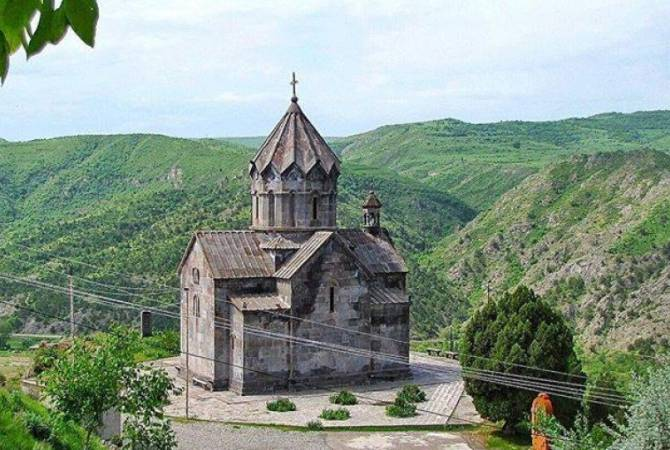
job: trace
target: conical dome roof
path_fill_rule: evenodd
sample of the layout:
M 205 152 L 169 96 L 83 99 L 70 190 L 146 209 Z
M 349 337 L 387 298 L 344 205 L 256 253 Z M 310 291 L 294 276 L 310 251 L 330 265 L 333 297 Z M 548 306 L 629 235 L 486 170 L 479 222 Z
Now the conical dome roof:
M 363 205 L 363 208 L 381 208 L 382 204 L 376 195 L 374 191 L 370 191 Z
M 294 163 L 306 174 L 318 164 L 329 174 L 335 171 L 339 173 L 339 160 L 332 150 L 302 111 L 294 97 L 287 111 L 260 148 L 252 162 L 251 170 L 255 167 L 257 171 L 262 173 L 271 164 L 277 172 L 284 173 Z

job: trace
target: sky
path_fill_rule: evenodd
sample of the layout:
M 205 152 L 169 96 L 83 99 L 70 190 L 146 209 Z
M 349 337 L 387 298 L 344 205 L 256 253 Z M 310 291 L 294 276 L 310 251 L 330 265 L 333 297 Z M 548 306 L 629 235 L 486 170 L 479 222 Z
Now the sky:
M 297 72 L 299 104 L 324 136 L 340 136 L 366 131 L 382 125 L 430 120 L 449 117 L 471 122 L 492 122 L 504 120 L 550 120 L 615 111 L 670 109 L 670 3 L 666 0 L 461 1 L 347 0 L 335 1 L 99 0 L 100 16 L 95 49 L 87 48 L 71 31 L 59 46 L 51 46 L 27 62 L 22 51 L 12 56 L 9 78 L 0 90 L 0 137 L 14 141 L 66 135 L 148 132 L 187 137 L 209 137 L 267 135 L 289 105 L 291 71 Z

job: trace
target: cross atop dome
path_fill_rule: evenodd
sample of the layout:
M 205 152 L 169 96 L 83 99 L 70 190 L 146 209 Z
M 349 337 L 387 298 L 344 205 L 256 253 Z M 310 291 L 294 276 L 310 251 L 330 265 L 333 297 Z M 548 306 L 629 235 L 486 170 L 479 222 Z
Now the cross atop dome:
M 295 103 L 296 101 L 297 103 L 298 99 L 296 92 L 296 85 L 299 81 L 296 78 L 295 72 L 293 72 L 292 75 L 292 80 L 290 83 L 292 86 L 292 96 L 291 101 Z

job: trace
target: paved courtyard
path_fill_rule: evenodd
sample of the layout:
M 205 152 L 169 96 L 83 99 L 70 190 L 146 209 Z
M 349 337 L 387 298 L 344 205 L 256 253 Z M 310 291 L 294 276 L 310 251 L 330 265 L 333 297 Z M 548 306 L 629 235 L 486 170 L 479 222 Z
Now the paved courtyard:
M 480 420 L 472 408 L 468 397 L 463 394 L 463 385 L 458 364 L 454 361 L 445 360 L 412 354 L 411 361 L 444 372 L 438 373 L 413 368 L 413 378 L 395 382 L 384 382 L 346 387 L 329 390 L 303 390 L 267 395 L 240 396 L 228 391 L 211 392 L 195 386 L 190 386 L 189 403 L 190 417 L 198 419 L 223 422 L 291 425 L 304 426 L 307 422 L 318 419 L 322 409 L 335 407 L 328 400 L 333 391 L 346 388 L 358 396 L 358 405 L 348 406 L 352 418 L 345 421 L 328 421 L 320 419 L 324 426 L 379 426 L 402 425 L 433 425 L 449 423 L 466 423 Z M 409 418 L 393 418 L 385 415 L 385 406 L 392 401 L 402 385 L 410 382 L 420 385 L 426 392 L 429 400 L 418 404 L 417 416 Z M 289 397 L 296 405 L 296 411 L 283 413 L 271 412 L 266 409 L 266 403 L 279 397 Z M 185 392 L 174 398 L 166 410 L 168 416 L 185 417 Z M 176 376 L 177 357 L 156 362 L 166 368 L 182 387 L 184 381 Z M 458 405 L 458 414 L 453 414 Z

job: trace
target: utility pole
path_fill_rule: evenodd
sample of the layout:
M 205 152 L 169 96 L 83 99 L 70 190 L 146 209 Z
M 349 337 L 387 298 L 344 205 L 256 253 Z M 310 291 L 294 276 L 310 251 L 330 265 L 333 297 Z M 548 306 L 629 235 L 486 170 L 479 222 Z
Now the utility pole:
M 185 365 L 186 365 L 185 388 L 185 416 L 187 420 L 189 417 L 189 388 L 190 382 L 189 359 L 189 330 L 190 326 L 189 319 L 189 295 L 188 288 L 184 288 L 185 302 L 185 313 L 184 311 L 185 322 L 186 356 L 185 354 L 186 360 Z
M 74 306 L 73 283 L 73 278 L 70 270 L 67 277 L 68 283 L 68 293 L 70 313 L 70 335 L 73 339 L 75 335 L 75 327 Z

